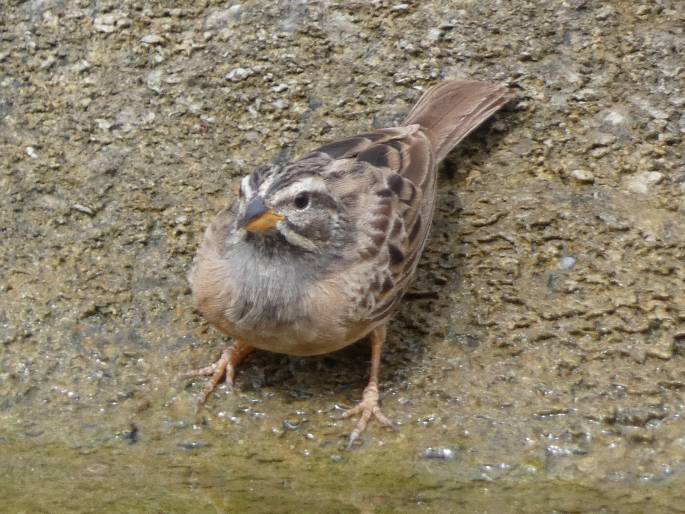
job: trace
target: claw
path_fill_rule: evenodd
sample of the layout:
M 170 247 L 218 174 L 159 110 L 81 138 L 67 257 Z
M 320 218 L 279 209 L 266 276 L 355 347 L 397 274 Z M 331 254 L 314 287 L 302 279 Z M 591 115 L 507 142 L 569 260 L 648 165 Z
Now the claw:
M 361 415 L 355 427 L 350 434 L 348 442 L 347 449 L 350 449 L 354 443 L 365 429 L 372 418 L 376 419 L 384 426 L 395 429 L 394 423 L 382 413 L 379 403 L 379 396 L 378 387 L 375 382 L 370 382 L 364 390 L 362 401 L 354 407 L 344 412 L 341 417 L 344 419 L 357 415 Z

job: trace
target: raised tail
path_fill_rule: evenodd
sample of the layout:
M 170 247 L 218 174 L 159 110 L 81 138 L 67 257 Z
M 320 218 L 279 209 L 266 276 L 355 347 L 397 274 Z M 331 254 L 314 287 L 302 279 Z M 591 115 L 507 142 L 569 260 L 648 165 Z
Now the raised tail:
M 419 124 L 425 129 L 430 139 L 438 162 L 442 160 L 457 144 L 484 121 L 513 97 L 503 86 L 475 81 L 444 81 L 428 89 L 414 106 L 403 123 L 405 125 Z

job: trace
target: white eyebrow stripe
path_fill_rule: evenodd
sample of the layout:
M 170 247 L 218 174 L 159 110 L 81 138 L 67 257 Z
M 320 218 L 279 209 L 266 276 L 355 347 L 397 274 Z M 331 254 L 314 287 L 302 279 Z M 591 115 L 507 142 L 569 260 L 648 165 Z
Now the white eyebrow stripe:
M 277 192 L 273 197 L 275 204 L 286 198 L 291 198 L 301 191 L 316 192 L 328 193 L 328 190 L 323 179 L 317 176 L 310 176 L 298 180 L 282 190 Z
M 250 183 L 251 176 L 250 175 L 246 175 L 241 181 L 241 188 L 243 193 L 243 197 L 245 198 L 249 198 L 253 195 L 253 190 Z

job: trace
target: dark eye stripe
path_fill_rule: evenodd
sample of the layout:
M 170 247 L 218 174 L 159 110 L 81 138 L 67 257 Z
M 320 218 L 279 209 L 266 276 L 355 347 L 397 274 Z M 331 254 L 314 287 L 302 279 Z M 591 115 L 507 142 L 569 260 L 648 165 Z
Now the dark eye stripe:
M 321 205 L 330 209 L 337 210 L 337 203 L 335 199 L 327 193 L 321 192 L 311 192 L 311 201 L 318 205 Z
M 298 225 L 294 223 L 286 218 L 286 226 L 292 231 L 310 241 L 325 239 L 330 238 L 330 232 L 328 224 L 325 220 L 314 220 L 304 225 Z

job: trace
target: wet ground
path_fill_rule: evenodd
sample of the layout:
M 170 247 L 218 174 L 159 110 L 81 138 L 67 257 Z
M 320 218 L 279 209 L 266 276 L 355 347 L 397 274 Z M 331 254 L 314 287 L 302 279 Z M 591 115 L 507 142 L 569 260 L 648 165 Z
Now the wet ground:
M 413 511 L 548 512 L 677 512 L 685 510 L 685 127 L 685 7 L 681 1 L 476 1 L 364 2 L 176 2 L 173 8 L 143 1 L 4 1 L 0 7 L 0 426 L 0 499 L 6 512 L 375 512 Z M 192 311 L 185 275 L 207 220 L 232 197 L 239 177 L 257 165 L 294 157 L 336 137 L 401 120 L 422 89 L 443 78 L 475 78 L 509 84 L 517 99 L 452 154 L 443 170 L 433 234 L 415 284 L 390 327 L 382 368 L 383 410 L 399 424 L 395 432 L 372 425 L 355 451 L 344 450 L 351 422 L 338 419 L 341 408 L 359 400 L 368 372 L 368 347 L 359 344 L 334 355 L 305 359 L 258 353 L 241 366 L 234 394 L 221 389 L 198 415 L 193 406 L 202 384 L 177 379 L 179 372 L 214 361 L 226 340 Z

